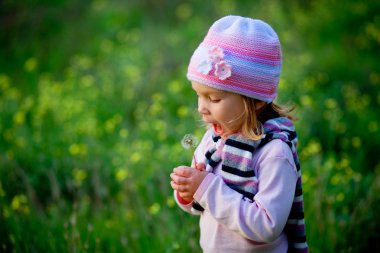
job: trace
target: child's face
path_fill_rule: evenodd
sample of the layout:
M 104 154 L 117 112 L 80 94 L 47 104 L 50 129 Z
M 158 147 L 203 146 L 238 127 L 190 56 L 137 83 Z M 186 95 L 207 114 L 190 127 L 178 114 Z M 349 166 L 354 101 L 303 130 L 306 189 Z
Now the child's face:
M 196 82 L 192 82 L 192 86 L 193 90 L 197 93 L 198 99 L 198 112 L 202 115 L 202 119 L 205 123 L 216 124 L 217 126 L 222 128 L 223 132 L 229 132 L 234 129 L 241 124 L 243 116 L 245 112 L 243 99 L 241 95 L 234 93 L 223 91 L 216 89 L 210 87 Z

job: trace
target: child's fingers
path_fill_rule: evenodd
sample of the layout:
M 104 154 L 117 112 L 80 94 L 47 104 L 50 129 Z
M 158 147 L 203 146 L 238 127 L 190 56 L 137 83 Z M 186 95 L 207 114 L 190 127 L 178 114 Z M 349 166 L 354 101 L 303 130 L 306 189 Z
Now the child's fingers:
M 184 177 L 176 175 L 175 173 L 171 173 L 170 176 L 171 179 L 177 184 L 184 184 L 188 182 L 188 179 Z
M 178 184 L 173 181 L 170 182 L 172 188 L 178 192 L 181 193 L 186 192 L 188 191 L 188 187 L 187 186 Z
M 182 166 L 181 166 L 174 168 L 173 172 L 176 174 L 176 175 L 186 177 L 190 177 L 192 174 L 192 172 L 194 169 L 190 167 Z

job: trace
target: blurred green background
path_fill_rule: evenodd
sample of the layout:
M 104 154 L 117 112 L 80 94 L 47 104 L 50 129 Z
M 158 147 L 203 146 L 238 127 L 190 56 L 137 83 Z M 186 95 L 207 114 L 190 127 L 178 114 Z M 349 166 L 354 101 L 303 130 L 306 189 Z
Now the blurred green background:
M 379 159 L 380 137 L 379 107 L 380 101 L 380 2 L 343 0 L 238 1 L 122 0 L 107 1 L 103 0 L 27 0 L 23 1 L 1 0 L 0 6 L 0 252 L 199 252 L 197 218 L 184 213 L 173 202 L 168 175 L 174 166 L 189 163 L 192 155 L 181 147 L 180 141 L 184 134 L 193 133 L 201 138 L 204 129 L 200 126 L 196 110 L 196 100 L 185 75 L 190 56 L 215 20 L 227 14 L 236 14 L 262 19 L 271 24 L 278 33 L 283 49 L 283 69 L 278 101 L 284 103 L 291 101 L 297 106 L 299 147 L 303 177 L 308 241 L 312 252 L 380 252 L 380 163 Z

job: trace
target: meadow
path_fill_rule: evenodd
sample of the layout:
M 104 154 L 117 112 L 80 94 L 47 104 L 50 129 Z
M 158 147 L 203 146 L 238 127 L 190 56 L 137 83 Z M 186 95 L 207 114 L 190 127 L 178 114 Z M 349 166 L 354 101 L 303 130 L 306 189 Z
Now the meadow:
M 282 41 L 283 63 L 278 102 L 295 104 L 296 127 L 299 137 L 299 152 L 303 177 L 307 235 L 311 252 L 380 252 L 380 162 L 379 158 L 380 138 L 379 108 L 380 102 L 380 5 L 378 1 L 276 0 L 267 1 L 135 0 L 89 1 L 61 0 L 17 1 L 5 0 L 0 3 L 0 252 L 200 252 L 198 241 L 198 219 L 181 211 L 173 200 L 169 174 L 175 166 L 189 163 L 193 155 L 182 147 L 180 141 L 185 134 L 191 133 L 200 138 L 205 130 L 199 120 L 196 109 L 196 98 L 185 76 L 188 62 L 193 51 L 205 35 L 212 22 L 228 13 L 263 19 L 274 27 Z

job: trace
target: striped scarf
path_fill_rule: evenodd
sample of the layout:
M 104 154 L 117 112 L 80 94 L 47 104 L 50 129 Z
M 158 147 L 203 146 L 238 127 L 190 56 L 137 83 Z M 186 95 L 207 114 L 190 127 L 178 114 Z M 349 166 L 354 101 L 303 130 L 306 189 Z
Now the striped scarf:
M 275 139 L 279 139 L 283 141 L 290 147 L 296 167 L 298 176 L 296 186 L 295 195 L 289 216 L 286 224 L 284 230 L 288 238 L 289 245 L 288 252 L 300 253 L 304 253 L 308 252 L 308 248 L 306 240 L 306 233 L 304 219 L 304 214 L 301 177 L 301 171 L 298 157 L 296 149 L 297 141 L 297 137 L 293 123 L 288 119 L 284 117 L 279 117 L 268 120 L 263 124 L 264 130 L 264 138 L 256 141 L 246 139 L 239 135 L 232 135 L 226 141 L 222 151 L 218 152 L 214 144 L 206 153 L 206 170 L 213 173 L 213 168 L 222 161 L 222 166 L 221 175 L 224 181 L 229 187 L 242 194 L 244 198 L 252 201 L 257 191 L 258 180 L 251 165 L 254 153 L 256 149 Z M 194 202 L 192 207 L 199 212 L 205 210 L 198 203 Z M 215 143 L 222 137 L 214 135 L 213 140 Z

